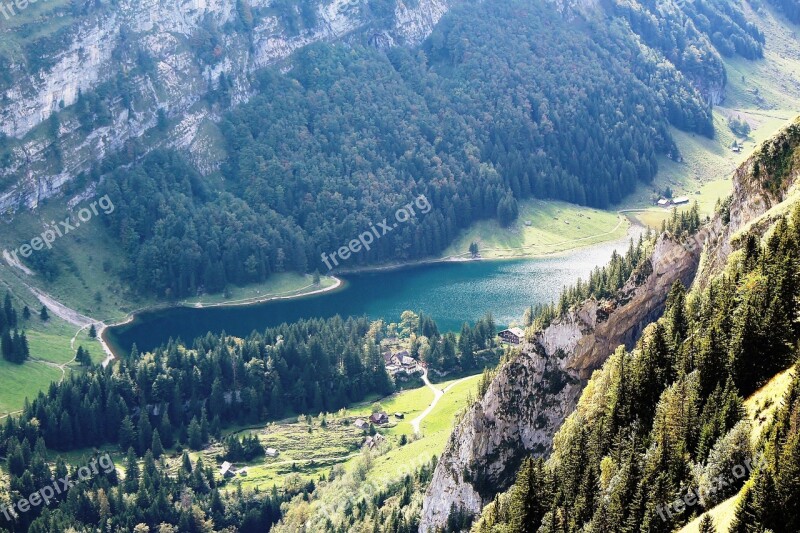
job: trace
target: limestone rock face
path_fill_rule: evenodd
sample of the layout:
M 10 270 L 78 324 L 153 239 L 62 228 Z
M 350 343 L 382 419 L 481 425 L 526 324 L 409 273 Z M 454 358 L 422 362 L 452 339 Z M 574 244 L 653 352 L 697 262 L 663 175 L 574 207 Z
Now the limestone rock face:
M 593 371 L 601 366 L 619 345 L 632 346 L 645 326 L 662 313 L 668 292 L 674 282 L 680 279 L 686 286 L 691 283 L 699 263 L 701 247 L 688 247 L 664 234 L 656 243 L 650 257 L 611 301 L 590 300 L 555 321 L 537 335 L 533 343 L 525 346 L 518 357 L 501 368 L 482 399 L 474 405 L 456 427 L 439 462 L 424 501 L 420 531 L 430 531 L 445 524 L 452 507 L 461 508 L 470 513 L 477 513 L 498 492 L 508 487 L 519 464 L 526 455 L 549 455 L 553 437 L 569 413 L 573 411 L 584 387 Z
M 800 172 L 797 153 L 800 149 L 800 119 L 767 141 L 746 161 L 736 170 L 733 179 L 733 190 L 727 217 L 716 217 L 712 222 L 711 234 L 714 238 L 709 240 L 707 252 L 701 269 L 698 275 L 698 282 L 704 286 L 726 263 L 729 255 L 741 245 L 740 237 L 747 231 L 752 229 L 760 235 L 770 224 L 772 217 L 782 213 L 772 212 L 772 208 L 784 201 L 792 190 Z M 776 163 L 784 160 L 793 161 L 786 176 L 778 180 L 773 169 Z
M 314 42 L 360 39 L 384 46 L 415 45 L 425 38 L 448 9 L 448 0 L 419 0 L 408 4 L 398 0 L 392 20 L 373 20 L 365 0 L 324 0 L 318 4 L 313 28 L 292 29 L 280 15 L 271 15 L 273 0 L 171 0 L 165 3 L 152 0 L 123 0 L 81 16 L 64 31 L 63 39 L 52 40 L 41 53 L 38 67 L 29 67 L 23 59 L 9 65 L 10 84 L 0 84 L 0 133 L 23 141 L 14 148 L 12 160 L 0 168 L 0 179 L 13 176 L 16 184 L 0 192 L 0 212 L 36 207 L 41 200 L 55 194 L 63 184 L 112 153 L 130 148 L 135 140 L 139 151 L 163 147 L 180 148 L 203 173 L 218 169 L 217 154 L 208 138 L 202 136 L 203 124 L 219 120 L 221 110 L 202 101 L 203 97 L 217 86 L 221 73 L 229 83 L 232 106 L 250 98 L 253 71 L 285 61 L 293 52 Z M 88 94 L 123 78 L 128 94 L 111 104 L 109 124 L 86 131 L 76 119 L 65 119 L 58 129 L 61 163 L 53 164 L 51 140 L 44 132 L 52 112 L 76 103 L 79 93 Z M 137 66 L 137 50 L 143 50 L 153 64 L 146 75 L 128 76 Z M 165 135 L 154 135 L 159 109 L 173 123 Z M 251 31 L 245 30 L 240 9 L 245 3 L 254 14 Z M 213 32 L 219 44 L 205 52 L 198 44 Z

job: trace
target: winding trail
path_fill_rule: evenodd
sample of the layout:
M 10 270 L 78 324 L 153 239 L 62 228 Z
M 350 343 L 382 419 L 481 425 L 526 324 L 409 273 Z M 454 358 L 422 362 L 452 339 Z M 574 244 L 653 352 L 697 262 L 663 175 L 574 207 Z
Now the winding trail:
M 478 377 L 479 375 L 468 376 L 455 381 L 443 389 L 436 388 L 428 379 L 428 370 L 424 369 L 422 376 L 422 380 L 428 388 L 432 390 L 434 394 L 434 398 L 432 402 L 421 414 L 411 421 L 412 428 L 415 434 L 419 434 L 419 428 L 421 423 L 434 409 L 441 398 L 452 388 L 456 385 L 467 380 Z

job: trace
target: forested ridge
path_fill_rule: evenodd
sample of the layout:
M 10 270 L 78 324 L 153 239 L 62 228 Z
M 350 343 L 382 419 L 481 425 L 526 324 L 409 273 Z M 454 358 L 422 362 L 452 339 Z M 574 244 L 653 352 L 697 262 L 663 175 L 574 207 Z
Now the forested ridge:
M 384 51 L 357 45 L 316 44 L 298 51 L 288 74 L 268 69 L 257 74 L 255 98 L 225 115 L 219 126 L 225 140 L 224 191 L 217 190 L 173 152 L 155 152 L 136 165 L 115 170 L 99 188 L 114 199 L 117 211 L 105 219 L 131 259 L 126 275 L 138 289 L 168 297 L 222 291 L 226 285 L 262 281 L 275 272 L 324 270 L 319 254 L 334 250 L 423 193 L 434 207 L 427 215 L 415 217 L 349 260 L 347 267 L 394 260 L 411 260 L 440 253 L 461 230 L 477 220 L 496 217 L 507 226 L 516 216 L 518 200 L 531 197 L 552 198 L 604 208 L 620 200 L 640 182 L 650 182 L 657 170 L 658 153 L 679 157 L 668 130 L 669 125 L 710 136 L 713 131 L 710 108 L 702 87 L 725 85 L 718 52 L 681 10 L 658 12 L 661 27 L 648 30 L 639 11 L 625 11 L 575 24 L 548 4 L 512 1 L 499 4 L 469 3 L 454 7 L 418 49 L 394 48 Z M 714 5 L 706 25 L 716 26 L 718 17 L 733 25 L 732 34 L 761 41 L 751 28 L 736 23 L 738 8 Z M 679 55 L 666 61 L 640 41 L 631 26 L 662 49 Z M 222 79 L 213 98 L 227 100 L 229 88 Z
M 185 451 L 175 472 L 168 472 L 149 450 L 141 463 L 131 449 L 124 462 L 114 466 L 124 470 L 124 479 L 114 470 L 107 472 L 103 470 L 69 490 L 59 494 L 45 506 L 14 516 L 10 510 L 0 514 L 0 527 L 4 531 L 24 531 L 32 533 L 47 533 L 73 531 L 157 531 L 161 533 L 208 533 L 212 531 L 267 531 L 281 518 L 281 506 L 297 493 L 314 491 L 314 482 L 309 482 L 295 489 L 268 493 L 233 491 L 224 495 L 215 479 L 215 465 L 204 463 L 202 456 L 193 462 Z M 26 496 L 67 476 L 74 481 L 78 479 L 78 468 L 67 464 L 61 457 L 52 458 L 40 437 L 32 447 L 27 440 L 9 447 L 7 461 L 11 494 Z M 97 459 L 97 454 L 88 454 L 85 464 Z
M 224 425 L 279 419 L 290 413 L 331 412 L 373 393 L 384 395 L 392 391 L 394 386 L 384 368 L 384 363 L 369 322 L 364 318 L 344 320 L 336 317 L 328 320 L 307 320 L 266 330 L 263 334 L 255 332 L 243 340 L 222 335 L 208 335 L 195 340 L 190 349 L 175 340 L 151 353 L 141 354 L 134 349 L 129 356 L 107 369 L 96 367 L 87 373 L 76 374 L 33 399 L 23 411 L 18 424 L 6 422 L 6 437 L 12 436 L 36 419 L 36 433 L 41 435 L 49 448 L 62 451 L 117 442 L 125 449 L 132 445 L 141 456 L 150 448 L 154 431 L 160 430 L 162 443 L 168 447 L 179 441 L 197 449 Z M 194 425 L 203 430 L 199 441 L 192 441 Z
M 752 446 L 750 422 L 744 418 L 743 400 L 772 377 L 796 361 L 800 327 L 797 320 L 797 299 L 800 293 L 800 206 L 790 216 L 780 217 L 764 243 L 753 233 L 741 237 L 741 249 L 731 256 L 726 269 L 704 289 L 687 293 L 680 284 L 672 288 L 663 317 L 647 328 L 634 350 L 627 352 L 621 347 L 592 378 L 577 407 L 554 440 L 554 453 L 548 461 L 526 460 L 512 488 L 485 508 L 474 530 L 478 532 L 593 531 L 625 531 L 670 532 L 739 491 L 747 480 L 739 477 L 723 487 L 713 489 L 716 478 L 748 460 L 755 464 L 757 452 L 763 451 L 766 459 L 756 470 L 740 506 L 733 531 L 758 531 L 793 532 L 798 530 L 796 502 L 800 500 L 798 425 L 797 376 L 765 438 Z M 665 507 L 693 489 L 709 496 L 684 512 L 665 512 Z M 449 526 L 455 528 L 468 519 L 454 509 Z
M 163 522 L 179 527 L 179 531 L 207 531 L 198 525 L 184 530 L 184 521 L 212 522 L 218 527 L 243 521 L 266 527 L 280 517 L 279 503 L 295 495 L 291 491 L 265 499 L 255 496 L 228 508 L 214 489 L 213 471 L 185 460 L 183 470 L 176 479 L 149 465 L 175 446 L 201 451 L 213 439 L 221 440 L 223 429 L 232 425 L 260 423 L 299 414 L 335 412 L 370 395 L 385 396 L 395 390 L 395 383 L 386 370 L 380 344 L 388 330 L 411 343 L 411 353 L 434 368 L 472 370 L 478 365 L 477 357 L 494 343 L 495 329 L 491 316 L 464 327 L 458 341 L 453 333 L 441 334 L 432 319 L 406 311 L 400 324 L 387 325 L 362 318 L 306 320 L 253 333 L 245 339 L 210 334 L 195 340 L 191 347 L 175 340 L 149 354 L 136 351 L 105 368 L 98 365 L 52 386 L 27 403 L 19 417 L 7 417 L 0 429 L 0 455 L 6 457 L 10 483 L 10 502 L 34 492 L 51 473 L 45 450 L 64 452 L 113 444 L 127 453 L 126 472 L 144 456 L 144 489 L 136 480 L 119 485 L 114 475 L 95 481 L 109 501 L 84 495 L 54 513 L 46 512 L 38 519 L 36 509 L 7 524 L 17 532 L 35 523 L 32 531 L 44 530 L 56 514 L 58 524 L 90 524 L 101 515 L 113 528 L 145 523 L 154 528 Z M 223 439 L 226 457 L 232 461 L 265 453 L 257 441 Z M 198 507 L 175 513 L 166 510 L 178 497 L 182 486 L 198 492 Z M 129 492 L 137 493 L 136 507 L 120 500 Z M 54 466 L 59 473 L 65 467 L 61 459 Z M 302 490 L 313 491 L 313 484 Z

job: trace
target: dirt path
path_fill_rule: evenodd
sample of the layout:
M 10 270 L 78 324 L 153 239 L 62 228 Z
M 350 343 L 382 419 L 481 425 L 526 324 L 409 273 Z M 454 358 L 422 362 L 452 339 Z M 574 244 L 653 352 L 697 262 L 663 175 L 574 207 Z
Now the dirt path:
M 14 258 L 7 250 L 3 250 L 3 257 L 9 265 L 20 270 L 27 275 L 30 276 L 35 275 L 32 271 L 23 265 L 19 260 Z
M 86 316 L 70 308 L 38 289 L 26 284 L 26 286 L 49 311 L 68 323 L 80 327 L 70 341 L 70 347 L 74 352 L 76 339 L 80 333 L 94 324 L 97 330 L 97 339 L 106 356 L 102 364 L 105 367 L 114 357 L 113 353 L 101 335 L 107 326 L 104 322 Z M 74 358 L 64 365 L 74 362 Z
M 412 428 L 415 434 L 419 434 L 419 428 L 421 423 L 434 409 L 441 398 L 452 388 L 456 385 L 467 380 L 478 377 L 478 375 L 468 376 L 453 382 L 444 389 L 440 389 L 436 387 L 429 381 L 427 368 L 423 372 L 422 379 L 426 386 L 432 390 L 434 394 L 434 399 L 430 405 L 417 417 L 411 421 Z

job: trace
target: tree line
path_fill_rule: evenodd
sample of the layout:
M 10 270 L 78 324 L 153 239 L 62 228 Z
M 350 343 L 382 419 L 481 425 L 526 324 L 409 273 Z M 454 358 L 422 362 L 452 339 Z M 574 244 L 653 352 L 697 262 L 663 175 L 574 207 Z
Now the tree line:
M 314 491 L 314 482 L 304 483 L 295 488 L 287 487 L 280 493 L 274 486 L 268 494 L 256 490 L 245 494 L 239 485 L 231 491 L 224 491 L 214 476 L 215 468 L 199 457 L 193 462 L 185 451 L 174 472 L 168 472 L 149 450 L 141 461 L 131 449 L 122 463 L 109 472 L 102 470 L 70 489 L 61 491 L 46 505 L 35 506 L 25 513 L 0 513 L 0 524 L 5 530 L 33 533 L 94 529 L 101 531 L 157 531 L 161 533 L 209 533 L 235 527 L 239 531 L 267 531 L 282 517 L 281 505 L 297 495 Z M 27 439 L 20 441 L 11 439 L 6 463 L 9 480 L 9 499 L 26 497 L 39 489 L 67 476 L 72 480 L 78 480 L 78 468 L 67 464 L 61 457 L 51 458 L 41 437 L 36 439 L 33 447 Z M 92 458 L 89 454 L 80 464 L 88 464 Z M 124 477 L 119 476 L 117 469 L 124 471 Z
M 374 341 L 367 336 L 370 324 L 365 318 L 344 320 L 337 317 L 326 320 L 309 320 L 266 330 L 263 334 L 255 332 L 242 341 L 223 335 L 209 335 L 196 339 L 191 348 L 173 341 L 151 353 L 139 354 L 136 349 L 116 365 L 94 367 L 82 374 L 74 373 L 62 382 L 41 393 L 28 404 L 18 420 L 5 422 L 4 438 L 24 435 L 35 418 L 36 435 L 41 435 L 48 448 L 62 451 L 117 442 L 124 450 L 132 446 L 141 457 L 158 440 L 168 449 L 179 442 L 198 450 L 225 425 L 279 419 L 291 413 L 335 411 L 370 394 L 387 395 L 395 387 L 385 370 L 383 359 Z
M 490 315 L 471 326 L 465 323 L 460 339 L 449 333 L 442 336 L 432 318 L 406 311 L 398 325 L 362 318 L 305 320 L 268 329 L 242 339 L 210 334 L 195 340 L 191 347 L 173 340 L 150 353 L 139 353 L 135 346 L 129 355 L 105 368 L 98 365 L 68 377 L 26 403 L 19 417 L 7 417 L 0 428 L 0 454 L 7 458 L 11 498 L 29 494 L 52 475 L 62 476 L 70 470 L 61 458 L 48 459 L 48 450 L 69 451 L 114 444 L 126 453 L 124 482 L 112 474 L 98 478 L 46 509 L 25 513 L 5 526 L 17 531 L 45 531 L 83 524 L 104 524 L 130 528 L 144 523 L 150 527 L 175 526 L 160 531 L 208 531 L 212 520 L 215 527 L 234 523 L 244 532 L 248 524 L 266 530 L 281 517 L 280 504 L 299 492 L 222 496 L 210 466 L 204 466 L 201 457 L 194 466 L 185 454 L 176 478 L 157 465 L 168 449 L 203 449 L 212 438 L 223 440 L 224 458 L 231 461 L 250 460 L 265 453 L 256 436 L 222 438 L 222 429 L 232 424 L 257 423 L 306 412 L 331 412 L 375 394 L 382 396 L 394 391 L 394 383 L 387 374 L 379 343 L 387 336 L 396 336 L 415 345 L 414 354 L 443 369 L 471 368 L 477 364 L 476 353 L 493 346 L 495 327 Z M 194 492 L 192 507 L 174 505 L 189 488 Z M 298 490 L 307 495 L 314 490 L 313 484 Z

